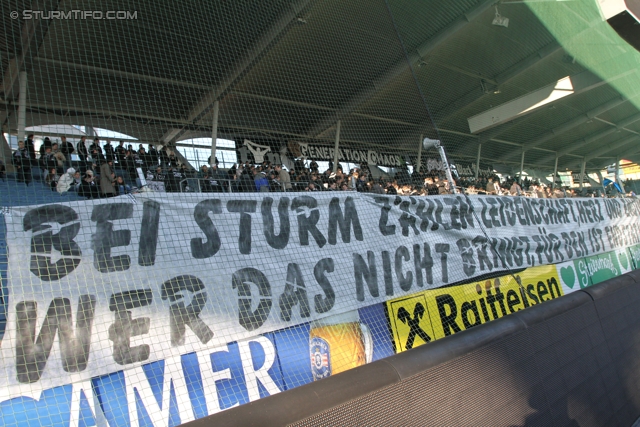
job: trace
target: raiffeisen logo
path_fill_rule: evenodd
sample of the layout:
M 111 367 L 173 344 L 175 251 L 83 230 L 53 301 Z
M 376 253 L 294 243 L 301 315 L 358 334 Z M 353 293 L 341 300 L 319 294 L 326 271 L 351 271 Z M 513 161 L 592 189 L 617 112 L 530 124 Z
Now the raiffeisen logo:
M 623 39 L 637 50 L 640 51 L 640 0 L 596 0 L 602 16 Z

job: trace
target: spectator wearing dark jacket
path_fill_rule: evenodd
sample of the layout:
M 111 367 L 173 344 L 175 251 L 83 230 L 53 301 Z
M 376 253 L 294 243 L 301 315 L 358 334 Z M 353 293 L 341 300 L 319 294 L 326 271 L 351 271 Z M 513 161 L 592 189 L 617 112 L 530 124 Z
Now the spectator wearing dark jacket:
M 115 148 L 116 161 L 117 160 L 120 169 L 124 169 L 123 162 L 124 164 L 124 158 L 126 154 L 126 149 L 124 146 L 124 141 L 119 141 L 119 145 Z
M 66 136 L 62 136 L 61 139 L 60 145 L 60 149 L 61 153 L 65 156 L 66 160 L 65 168 L 66 167 L 67 168 L 71 167 L 71 156 L 75 151 L 73 144 L 67 140 Z
M 35 150 L 34 139 L 33 141 L 34 136 L 33 134 L 29 134 L 25 142 L 25 147 L 26 147 L 29 154 L 29 158 L 33 161 L 36 157 L 35 154 Z
M 18 141 L 18 149 L 12 155 L 12 163 L 16 169 L 17 177 L 17 182 L 24 182 L 28 186 L 31 181 L 31 168 L 32 160 L 30 152 L 25 145 L 24 141 Z
M 94 179 L 93 172 L 87 171 L 79 187 L 78 194 L 89 199 L 96 198 L 100 198 L 100 193 L 99 186 L 95 183 Z

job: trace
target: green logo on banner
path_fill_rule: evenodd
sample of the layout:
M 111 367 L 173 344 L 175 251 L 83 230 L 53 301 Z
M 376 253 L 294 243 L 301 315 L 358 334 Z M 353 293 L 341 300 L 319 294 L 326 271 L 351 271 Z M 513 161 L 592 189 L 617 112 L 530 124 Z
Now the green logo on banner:
M 573 288 L 573 287 L 575 283 L 575 272 L 573 268 L 569 266 L 570 267 L 562 267 L 560 273 L 563 281 L 568 287 Z
M 636 269 L 640 268 L 640 245 L 636 245 L 628 248 L 630 256 L 630 258 L 632 261 L 633 268 Z
M 618 257 L 614 251 L 599 255 L 585 258 L 584 257 L 585 269 L 591 280 L 591 284 L 596 284 L 620 275 L 622 273 L 620 264 L 618 261 Z
M 629 265 L 627 256 L 624 251 L 619 254 L 620 263 L 624 270 L 628 269 L 628 265 Z

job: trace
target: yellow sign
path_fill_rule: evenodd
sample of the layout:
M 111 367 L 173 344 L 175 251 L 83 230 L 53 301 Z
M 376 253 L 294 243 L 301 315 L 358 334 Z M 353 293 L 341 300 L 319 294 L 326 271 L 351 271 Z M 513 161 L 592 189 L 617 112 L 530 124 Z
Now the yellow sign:
M 396 352 L 401 352 L 423 344 L 429 342 L 434 339 L 433 328 L 431 324 L 431 320 L 427 312 L 427 301 L 424 292 L 403 298 L 387 302 L 388 311 Z
M 396 351 L 400 352 L 481 324 L 563 295 L 555 265 L 548 265 L 530 268 L 515 274 L 451 287 L 431 290 L 387 302 L 388 314 Z

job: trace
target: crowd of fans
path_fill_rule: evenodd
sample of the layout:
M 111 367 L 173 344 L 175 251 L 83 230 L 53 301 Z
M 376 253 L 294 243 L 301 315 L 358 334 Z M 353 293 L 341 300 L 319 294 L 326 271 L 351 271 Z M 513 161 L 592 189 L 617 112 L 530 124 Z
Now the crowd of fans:
M 307 164 L 301 159 L 296 160 L 292 169 L 288 170 L 281 165 L 265 162 L 258 164 L 247 162 L 234 165 L 228 170 L 219 169 L 217 157 L 211 165 L 203 165 L 198 172 L 180 162 L 175 153 L 165 147 L 158 151 L 151 143 L 146 150 L 140 143 L 137 150 L 122 141 L 114 148 L 108 140 L 102 147 L 98 137 L 87 147 L 85 135 L 75 146 L 63 136 L 58 144 L 45 137 L 36 157 L 33 135 L 29 135 L 25 142 L 20 141 L 12 159 L 16 172 L 17 181 L 29 185 L 32 179 L 31 168 L 40 168 L 45 182 L 53 190 L 61 193 L 73 191 L 88 198 L 107 197 L 135 192 L 143 184 L 142 179 L 162 184 L 166 192 L 200 191 L 205 192 L 355 191 L 366 193 L 400 195 L 424 196 L 450 193 L 449 182 L 439 171 L 409 171 L 408 167 L 399 169 L 393 177 L 383 174 L 375 179 L 366 161 L 346 172 L 341 164 L 337 164 L 335 172 L 331 161 L 327 170 L 321 171 L 317 162 L 311 161 Z M 510 177 L 503 180 L 496 175 L 475 178 L 455 177 L 455 184 L 458 190 L 468 194 L 508 195 L 542 198 L 578 197 L 576 190 L 554 189 L 527 178 L 520 181 Z M 585 190 L 580 196 L 596 196 L 595 191 Z M 72 163 L 74 153 L 78 158 Z

